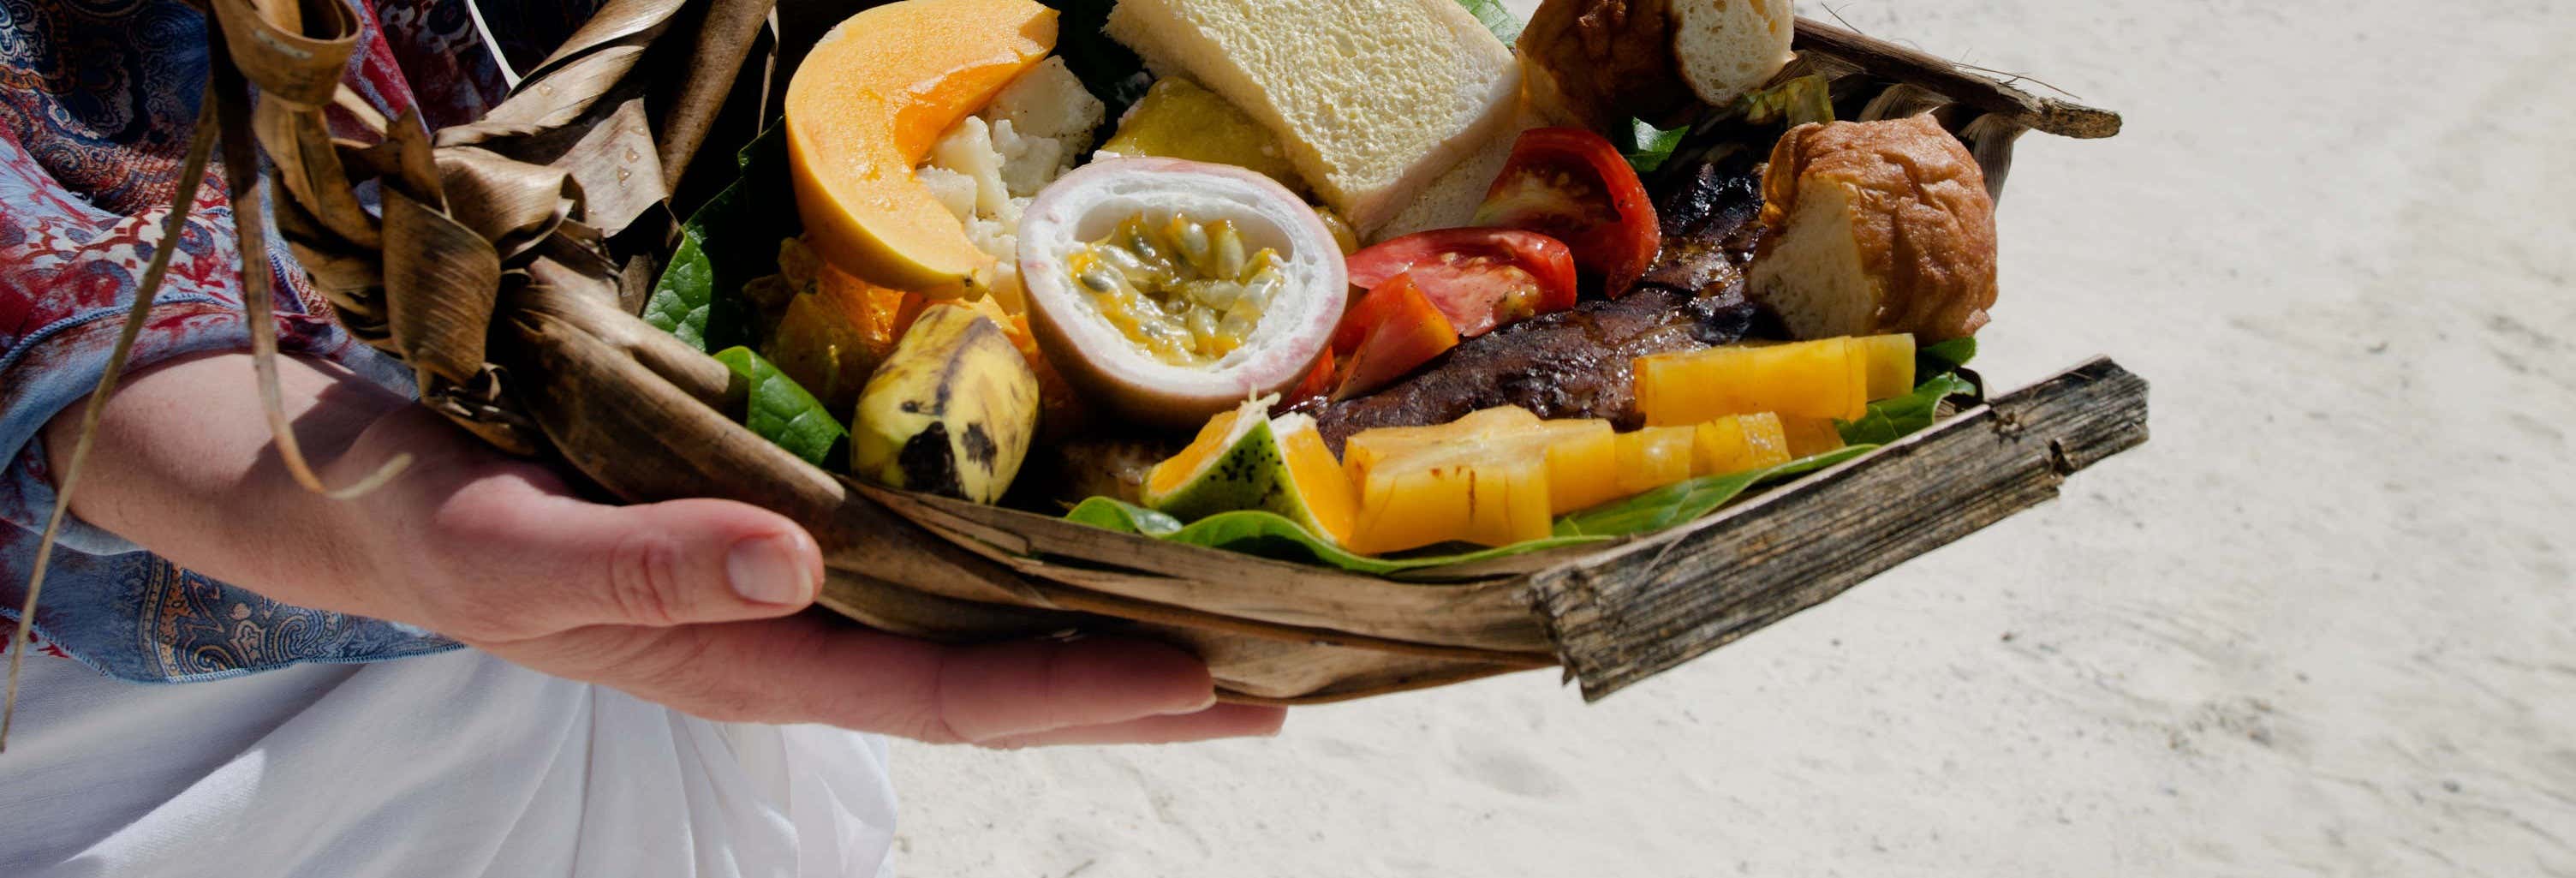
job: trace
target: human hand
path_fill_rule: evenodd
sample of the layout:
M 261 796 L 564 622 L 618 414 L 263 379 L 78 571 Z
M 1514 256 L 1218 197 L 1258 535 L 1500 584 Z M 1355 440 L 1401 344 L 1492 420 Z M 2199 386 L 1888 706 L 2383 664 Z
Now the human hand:
M 578 500 L 546 469 L 501 456 L 433 414 L 302 360 L 281 362 L 281 381 L 302 442 L 333 484 L 347 484 L 397 454 L 411 454 L 413 464 L 388 486 L 355 501 L 331 501 L 295 486 L 275 460 L 244 356 L 184 360 L 135 375 L 112 401 L 73 512 L 186 566 L 286 602 L 419 624 L 533 670 L 613 687 L 709 719 L 779 723 L 818 722 L 928 741 L 1003 746 L 1080 743 L 1155 743 L 1274 733 L 1285 716 L 1276 708 L 1213 704 L 1211 679 L 1201 661 L 1171 646 L 1121 638 L 951 647 L 895 636 L 807 613 L 824 572 L 820 552 L 804 530 L 776 513 L 726 500 L 684 500 L 620 508 Z M 77 430 L 77 404 L 47 427 L 47 444 L 59 473 Z

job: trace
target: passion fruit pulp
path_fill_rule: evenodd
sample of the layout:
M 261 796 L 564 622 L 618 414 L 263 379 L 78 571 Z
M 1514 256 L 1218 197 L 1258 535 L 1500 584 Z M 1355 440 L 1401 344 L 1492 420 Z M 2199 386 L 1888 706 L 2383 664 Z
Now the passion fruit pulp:
M 1067 258 L 1067 270 L 1103 315 L 1125 335 L 1166 364 L 1204 366 L 1239 348 L 1253 334 L 1270 302 L 1286 282 L 1274 250 L 1266 248 L 1247 255 L 1243 238 L 1230 221 L 1197 222 L 1178 212 L 1158 224 L 1140 214 L 1121 223 L 1114 232 Z
M 1325 349 L 1346 302 L 1348 282 L 1341 249 L 1329 228 L 1305 203 L 1268 177 L 1240 168 L 1163 157 L 1102 160 L 1076 169 L 1040 192 L 1023 216 L 1018 237 L 1021 274 L 1028 291 L 1031 325 L 1045 354 L 1091 400 L 1138 424 L 1187 430 L 1251 398 L 1285 391 L 1303 378 Z

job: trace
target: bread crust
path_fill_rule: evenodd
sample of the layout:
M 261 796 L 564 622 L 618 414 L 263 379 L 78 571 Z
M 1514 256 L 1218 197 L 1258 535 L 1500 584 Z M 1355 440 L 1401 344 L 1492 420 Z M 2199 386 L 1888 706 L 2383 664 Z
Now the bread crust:
M 1793 128 L 1776 143 L 1764 179 L 1764 239 L 1756 255 L 1757 266 L 1782 237 L 1801 196 L 1831 185 L 1851 192 L 1850 232 L 1861 256 L 1861 269 L 1881 292 L 1869 326 L 1851 328 L 1851 334 L 1909 332 L 1925 343 L 1971 335 L 1988 322 L 1987 310 L 1997 300 L 1995 223 L 1982 171 L 1966 147 L 1927 114 L 1902 119 L 1863 123 L 1810 123 Z M 1756 298 L 1782 292 L 1755 289 Z

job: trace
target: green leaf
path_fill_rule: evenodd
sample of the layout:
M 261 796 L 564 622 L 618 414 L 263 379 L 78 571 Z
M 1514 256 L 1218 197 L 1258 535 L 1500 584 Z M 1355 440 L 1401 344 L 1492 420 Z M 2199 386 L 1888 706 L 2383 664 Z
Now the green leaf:
M 642 313 L 645 320 L 703 351 L 753 343 L 752 307 L 740 294 L 745 282 L 776 271 L 779 240 L 801 234 L 801 225 L 792 201 L 782 125 L 773 124 L 736 155 L 741 178 L 715 195 L 682 225 L 682 241 L 658 279 Z
M 1177 518 L 1155 510 L 1103 496 L 1094 496 L 1083 501 L 1065 515 L 1068 520 L 1106 529 L 1157 537 L 1166 537 L 1182 529 L 1183 525 Z
M 814 465 L 833 471 L 842 470 L 849 459 L 848 431 L 824 409 L 824 405 L 768 361 L 747 348 L 738 346 L 719 351 L 713 356 L 748 383 L 747 410 L 735 414 L 752 431 Z
M 1524 24 L 1510 12 L 1500 0 L 1457 0 L 1462 5 L 1503 43 L 1508 46 L 1515 44 Z
M 1625 138 L 1619 145 L 1622 154 L 1640 175 L 1651 173 L 1661 167 L 1679 146 L 1688 131 L 1687 126 L 1670 129 L 1660 129 L 1643 120 L 1632 119 Z
M 1371 557 L 1349 553 L 1285 517 L 1265 511 L 1247 510 L 1219 513 L 1185 525 L 1168 515 L 1108 497 L 1091 497 L 1066 514 L 1067 520 L 1121 532 L 1140 534 L 1173 542 L 1217 548 L 1284 560 L 1321 563 L 1358 573 L 1384 575 L 1484 560 L 1605 540 L 1605 536 L 1572 535 L 1525 541 L 1508 546 L 1450 554 L 1415 554 L 1390 557 Z
M 1614 537 L 1647 533 L 1700 518 L 1731 501 L 1753 486 L 1825 468 L 1872 450 L 1875 445 L 1855 445 L 1766 468 L 1739 473 L 1693 479 L 1563 517 L 1554 526 L 1557 537 Z
M 1932 374 L 1953 371 L 1965 366 L 1974 356 L 1977 350 L 1975 338 L 1971 336 L 1953 339 L 1920 348 L 1916 351 L 1917 374 Z
M 1910 393 L 1869 404 L 1867 413 L 1857 421 L 1837 421 L 1836 425 L 1845 442 L 1855 444 L 1884 444 L 1928 427 L 1933 423 L 1940 401 L 1951 396 L 1975 396 L 1978 392 L 1977 386 L 1955 371 L 1943 371 L 1922 382 Z
M 1104 30 L 1108 15 L 1117 0 L 1042 0 L 1059 12 L 1056 54 L 1095 97 L 1107 105 L 1101 131 L 1095 142 L 1103 141 L 1129 107 L 1142 98 L 1153 80 L 1139 55 L 1107 36 Z

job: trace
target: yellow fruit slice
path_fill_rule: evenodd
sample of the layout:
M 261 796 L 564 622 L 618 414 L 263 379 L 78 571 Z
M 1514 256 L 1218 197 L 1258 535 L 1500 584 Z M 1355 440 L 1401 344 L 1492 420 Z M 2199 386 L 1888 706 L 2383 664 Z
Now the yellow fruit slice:
M 1253 409 L 1249 405 L 1212 416 L 1188 445 L 1173 456 L 1156 465 L 1151 471 L 1144 486 L 1144 496 L 1150 506 L 1156 500 L 1174 493 L 1190 480 L 1209 469 L 1217 456 L 1230 449 L 1251 426 L 1246 422 L 1240 425 Z
M 1547 421 L 1555 431 L 1547 441 L 1546 454 L 1550 484 L 1550 513 L 1559 515 L 1599 505 L 1620 498 L 1619 477 L 1618 435 L 1608 421 L 1600 420 Z
M 825 264 L 814 291 L 793 295 L 762 353 L 793 380 L 810 391 L 838 418 L 849 417 L 861 389 L 879 363 L 885 359 L 925 304 L 919 296 L 868 284 Z
M 1900 333 L 1862 337 L 1857 339 L 1867 363 L 1866 370 L 1867 398 L 1873 401 L 1903 395 L 1912 391 L 1915 385 L 1915 342 L 1912 335 Z
M 1351 436 L 1344 448 L 1343 465 L 1358 493 L 1358 515 L 1350 545 L 1357 551 L 1388 552 L 1451 541 L 1501 545 L 1549 536 L 1553 514 L 1610 499 L 1585 492 L 1561 493 L 1559 486 L 1596 486 L 1614 481 L 1617 461 L 1609 422 L 1596 420 L 1543 421 L 1522 408 L 1503 406 L 1476 412 L 1444 425 L 1374 429 Z
M 1786 463 L 1792 459 L 1781 420 L 1775 413 L 1726 416 L 1698 425 L 1694 430 L 1693 471 L 1695 476 L 1725 475 Z
M 1732 346 L 1646 356 L 1634 360 L 1637 406 L 1650 426 L 1693 425 L 1727 415 L 1775 412 L 1785 419 L 1793 417 L 1856 419 L 1865 415 L 1870 386 L 1870 360 L 1865 346 L 1848 337 L 1758 346 Z
M 1353 486 L 1345 477 L 1343 469 L 1324 443 L 1311 418 L 1302 414 L 1274 420 L 1274 430 L 1286 459 L 1286 468 L 1306 511 L 1309 525 L 1339 543 L 1347 544 L 1354 528 L 1358 502 Z M 1283 428 L 1278 421 L 1292 421 Z
M 1301 414 L 1267 417 L 1272 398 L 1262 398 L 1214 416 L 1187 447 L 1149 472 L 1143 494 L 1145 505 L 1187 521 L 1233 510 L 1264 510 L 1279 514 L 1336 543 L 1348 544 L 1356 511 L 1354 492 L 1339 463 L 1325 445 L 1311 417 Z
M 1157 156 L 1233 165 L 1260 173 L 1303 195 L 1307 190 L 1275 134 L 1219 95 L 1181 76 L 1166 76 L 1157 80 L 1120 121 L 1115 134 L 1100 147 L 1101 151 L 1126 156 Z
M 1043 59 L 1056 42 L 1056 11 L 1034 0 L 901 0 L 854 15 L 826 34 L 797 69 L 785 96 L 785 119 L 794 191 L 809 241 L 829 263 L 873 283 L 945 298 L 990 285 L 993 259 L 972 244 L 958 220 L 914 176 L 913 170 L 941 133 L 978 109 L 1014 78 Z
M 1835 450 L 1844 446 L 1839 430 L 1831 419 L 1782 416 L 1781 421 L 1789 453 L 1792 459 L 1803 458 Z
M 1529 455 L 1498 455 L 1472 447 L 1438 445 L 1422 447 L 1412 454 L 1377 461 L 1358 488 L 1359 510 L 1349 545 L 1355 551 L 1380 554 L 1455 540 L 1498 547 L 1551 534 L 1548 479 L 1544 459 Z
M 1618 487 L 1623 494 L 1631 495 L 1656 489 L 1692 477 L 1694 436 L 1695 427 L 1688 426 L 1650 427 L 1618 435 L 1616 449 Z
M 1472 413 L 1446 425 L 1380 428 L 1366 431 L 1349 438 L 1344 451 L 1345 467 L 1354 483 L 1363 483 L 1373 462 L 1389 456 L 1413 453 L 1424 447 L 1448 443 L 1472 443 L 1500 455 L 1540 455 L 1548 473 L 1551 515 L 1587 508 L 1620 497 L 1615 432 L 1609 421 L 1591 419 L 1544 420 L 1517 406 L 1500 406 Z

